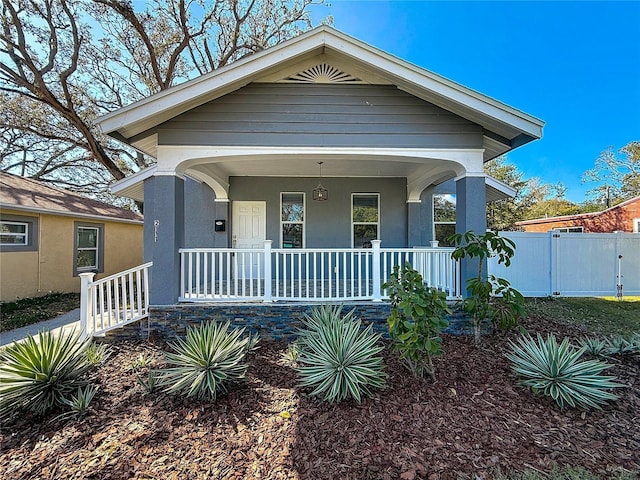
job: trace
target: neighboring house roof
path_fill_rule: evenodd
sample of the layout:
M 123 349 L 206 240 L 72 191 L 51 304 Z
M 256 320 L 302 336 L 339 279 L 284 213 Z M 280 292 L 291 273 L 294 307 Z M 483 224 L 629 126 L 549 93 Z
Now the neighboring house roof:
M 602 211 L 578 214 L 550 217 L 546 217 L 535 219 L 516 222 L 516 225 L 521 226 L 540 224 L 551 223 L 563 221 L 571 221 L 575 220 L 577 221 L 585 219 L 593 218 L 624 207 L 636 202 L 640 202 L 640 196 L 637 196 Z
M 276 46 L 251 55 L 219 69 L 151 96 L 98 118 L 96 122 L 104 132 L 152 156 L 157 152 L 157 127 L 164 122 L 198 106 L 235 91 L 252 82 L 289 82 L 317 63 L 319 57 L 334 66 L 340 68 L 356 82 L 383 85 L 394 85 L 406 92 L 458 115 L 483 127 L 483 145 L 485 162 L 542 136 L 543 121 L 498 101 L 366 44 L 328 26 L 321 26 Z
M 90 219 L 97 219 L 131 223 L 141 223 L 143 219 L 142 215 L 127 209 L 118 207 L 99 201 L 88 198 L 76 193 L 50 186 L 42 182 L 0 171 L 0 207 L 28 212 L 53 214 L 80 217 Z

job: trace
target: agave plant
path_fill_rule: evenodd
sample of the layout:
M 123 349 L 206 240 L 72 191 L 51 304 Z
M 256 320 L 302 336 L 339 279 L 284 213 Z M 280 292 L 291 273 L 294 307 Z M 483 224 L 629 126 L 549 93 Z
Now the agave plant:
M 244 336 L 245 329 L 230 329 L 230 321 L 222 324 L 211 321 L 205 323 L 199 328 L 188 327 L 186 337 L 170 344 L 173 352 L 165 352 L 166 361 L 173 366 L 155 372 L 157 385 L 165 388 L 166 393 L 180 394 L 202 400 L 210 399 L 215 400 L 218 394 L 227 392 L 227 386 L 244 378 L 248 367 L 244 360 L 246 353 L 256 347 L 259 337 L 250 335 Z
M 84 387 L 78 387 L 77 393 L 75 395 L 71 395 L 69 399 L 64 399 L 64 404 L 70 407 L 71 411 L 58 417 L 61 418 L 73 417 L 78 418 L 83 417 L 87 413 L 90 404 L 98 390 L 98 387 L 93 385 L 87 385 Z
M 382 358 L 376 355 L 384 348 L 378 343 L 382 335 L 373 333 L 371 324 L 362 331 L 361 321 L 353 317 L 353 310 L 343 317 L 341 313 L 342 307 L 323 306 L 312 310 L 311 315 L 304 318 L 305 329 L 301 330 L 298 342 L 299 353 L 297 370 L 300 386 L 312 388 L 311 395 L 331 403 L 353 398 L 357 403 L 361 403 L 363 396 L 373 396 L 372 390 L 383 387 L 386 379 Z
M 596 360 L 581 360 L 585 347 L 578 349 L 571 347 L 566 337 L 559 345 L 555 337 L 552 333 L 545 341 L 539 333 L 536 341 L 528 335 L 520 338 L 517 343 L 510 342 L 511 352 L 505 355 L 511 361 L 514 372 L 521 378 L 520 383 L 525 386 L 531 387 L 534 392 L 552 397 L 561 408 L 568 406 L 582 408 L 594 407 L 598 409 L 609 400 L 614 400 L 619 397 L 605 390 L 623 386 L 615 382 L 616 377 L 600 375 L 602 371 L 609 367 L 606 363 Z
M 86 348 L 85 355 L 89 364 L 93 367 L 98 366 L 106 361 L 110 357 L 113 352 L 110 346 L 103 343 L 100 344 L 93 342 Z
M 86 384 L 82 377 L 91 367 L 86 355 L 86 351 L 91 342 L 90 338 L 81 342 L 79 334 L 72 333 L 55 336 L 50 332 L 40 332 L 37 337 L 29 336 L 23 341 L 8 346 L 0 354 L 0 419 L 7 419 L 22 409 L 26 409 L 40 415 L 54 407 L 64 405 L 66 400 L 77 388 Z
M 598 357 L 603 357 L 609 355 L 609 342 L 605 339 L 594 337 L 584 337 L 579 340 L 578 348 L 583 348 L 585 352 L 593 356 Z
M 607 353 L 611 355 L 629 355 L 636 354 L 640 352 L 639 346 L 640 344 L 638 340 L 637 333 L 628 339 L 621 335 L 614 335 L 609 338 L 608 343 Z

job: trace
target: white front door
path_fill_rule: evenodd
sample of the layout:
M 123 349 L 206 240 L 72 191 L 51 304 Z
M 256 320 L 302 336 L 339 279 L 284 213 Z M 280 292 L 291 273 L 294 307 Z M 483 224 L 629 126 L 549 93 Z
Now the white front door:
M 266 236 L 266 202 L 262 201 L 234 201 L 232 204 L 232 244 L 233 248 L 242 249 L 263 249 Z M 253 278 L 255 279 L 263 277 L 263 268 L 262 255 L 256 253 L 238 254 L 238 273 L 244 276 L 244 278 Z

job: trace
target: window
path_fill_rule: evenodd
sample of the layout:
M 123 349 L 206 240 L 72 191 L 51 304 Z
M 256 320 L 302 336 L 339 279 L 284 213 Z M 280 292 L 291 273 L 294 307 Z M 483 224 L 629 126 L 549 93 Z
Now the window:
M 433 202 L 434 234 L 433 238 L 439 242 L 439 246 L 452 246 L 447 239 L 456 232 L 456 196 L 452 194 L 437 194 L 433 196 Z
M 562 233 L 583 233 L 583 228 L 584 227 L 581 226 L 577 227 L 566 227 L 554 228 L 553 231 L 556 231 Z
M 2 221 L 0 224 L 0 245 L 5 246 L 24 246 L 28 245 L 29 235 L 29 224 L 25 222 Z
M 281 197 L 281 248 L 305 248 L 304 222 L 305 197 L 304 193 L 291 192 L 282 192 Z
M 352 248 L 371 248 L 371 241 L 379 238 L 379 220 L 380 216 L 379 209 L 379 194 L 354 194 L 352 196 Z
M 633 232 L 636 233 L 640 233 L 640 218 L 635 218 L 633 221 Z
M 37 251 L 38 247 L 38 217 L 4 214 L 0 220 L 0 246 L 3 252 Z
M 103 259 L 104 247 L 104 226 L 101 224 L 82 223 L 76 222 L 75 225 L 74 247 L 75 251 L 74 266 L 74 275 L 85 272 L 100 272 L 104 271 Z

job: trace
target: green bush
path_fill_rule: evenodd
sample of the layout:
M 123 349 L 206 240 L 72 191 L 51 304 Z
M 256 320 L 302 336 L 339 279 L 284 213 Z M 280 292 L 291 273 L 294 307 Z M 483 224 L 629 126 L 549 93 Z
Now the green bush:
M 554 335 L 549 335 L 545 341 L 539 333 L 536 341 L 528 335 L 520 338 L 517 343 L 510 342 L 511 352 L 505 355 L 512 363 L 512 370 L 521 378 L 520 383 L 531 388 L 536 393 L 551 397 L 562 408 L 568 406 L 582 408 L 599 408 L 608 401 L 617 399 L 616 395 L 605 390 L 622 386 L 614 381 L 616 377 L 600 375 L 602 371 L 610 367 L 607 363 L 596 360 L 580 360 L 586 348 L 574 349 L 566 337 L 559 345 Z
M 467 279 L 467 287 L 468 297 L 461 301 L 462 309 L 473 318 L 475 344 L 480 343 L 481 335 L 481 325 L 485 320 L 489 320 L 495 328 L 505 330 L 513 328 L 525 316 L 524 297 L 519 291 L 512 287 L 507 280 L 489 274 L 486 279 L 483 273 L 484 260 L 497 256 L 498 262 L 508 268 L 515 253 L 515 244 L 512 240 L 490 231 L 477 235 L 472 231 L 468 231 L 463 234 L 454 234 L 447 240 L 457 246 L 450 256 L 455 260 L 461 260 L 466 257 L 478 259 L 478 269 L 476 277 Z
M 297 360 L 298 365 L 296 369 L 301 387 L 312 387 L 311 395 L 331 403 L 351 398 L 359 404 L 364 396 L 373 396 L 373 390 L 384 387 L 386 377 L 382 358 L 376 355 L 384 349 L 379 343 L 381 335 L 373 333 L 371 324 L 362 331 L 361 321 L 355 318 L 353 310 L 342 317 L 342 307 L 322 306 L 311 311 L 311 315 L 305 315 L 303 322 L 306 327 L 299 332 L 298 346 L 299 352 Z
M 392 309 L 391 314 L 387 321 L 394 350 L 398 351 L 407 368 L 416 376 L 421 377 L 428 375 L 435 382 L 435 373 L 431 357 L 442 354 L 441 342 L 441 333 L 448 324 L 445 316 L 450 313 L 446 300 L 446 294 L 434 288 L 430 288 L 425 285 L 421 275 L 408 263 L 400 270 L 400 266 L 395 266 L 389 280 L 382 286 L 387 290 L 391 303 Z
M 154 371 L 155 383 L 169 393 L 183 395 L 201 400 L 215 400 L 218 394 L 227 392 L 227 386 L 244 379 L 248 366 L 245 362 L 246 353 L 257 346 L 258 337 L 249 335 L 243 337 L 246 328 L 230 329 L 230 322 L 222 323 L 207 321 L 198 328 L 188 327 L 186 337 L 169 344 L 174 352 L 165 352 L 165 357 L 168 363 L 175 366 Z
M 29 336 L 22 342 L 14 343 L 0 352 L 0 419 L 7 419 L 21 410 L 26 409 L 40 415 L 45 413 L 53 407 L 65 405 L 70 394 L 87 383 L 82 378 L 91 367 L 85 352 L 91 343 L 90 339 L 81 341 L 79 335 L 72 333 L 55 336 L 50 332 L 40 332 L 37 337 Z

